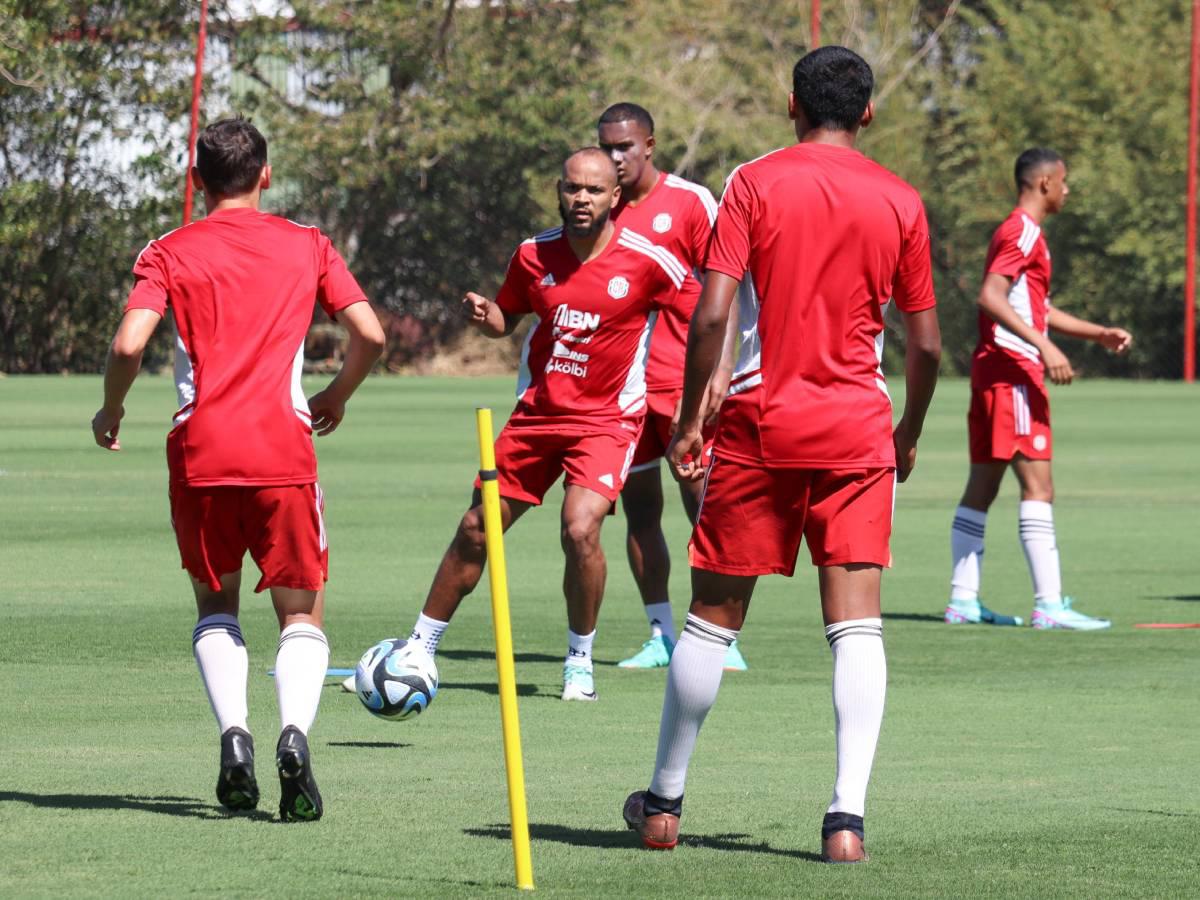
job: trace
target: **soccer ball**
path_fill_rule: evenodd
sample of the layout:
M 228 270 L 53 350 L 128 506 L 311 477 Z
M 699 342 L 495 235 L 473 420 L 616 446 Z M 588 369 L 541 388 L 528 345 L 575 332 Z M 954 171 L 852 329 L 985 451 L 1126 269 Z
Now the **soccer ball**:
M 420 644 L 397 638 L 391 638 L 379 642 L 365 653 L 357 664 L 355 675 L 356 692 L 361 702 L 372 714 L 388 720 L 399 721 L 417 716 L 432 702 L 438 690 L 438 674 L 434 661 Z

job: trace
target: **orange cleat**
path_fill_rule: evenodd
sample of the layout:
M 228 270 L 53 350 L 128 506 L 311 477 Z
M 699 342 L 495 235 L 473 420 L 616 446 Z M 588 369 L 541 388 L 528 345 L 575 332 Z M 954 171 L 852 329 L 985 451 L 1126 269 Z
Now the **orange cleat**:
M 637 791 L 629 795 L 624 804 L 623 817 L 629 828 L 639 834 L 645 848 L 656 850 L 670 850 L 677 846 L 682 797 L 674 801 L 663 801 L 646 791 Z
M 866 862 L 870 859 L 864 848 L 863 820 L 861 816 L 838 812 L 825 815 L 822 827 L 822 858 L 826 863 L 841 864 L 850 864 Z

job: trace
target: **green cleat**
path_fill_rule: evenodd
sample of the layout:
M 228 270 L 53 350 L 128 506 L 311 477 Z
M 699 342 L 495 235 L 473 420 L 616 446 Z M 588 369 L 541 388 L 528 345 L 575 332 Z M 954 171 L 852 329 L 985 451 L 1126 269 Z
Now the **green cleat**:
M 728 647 L 723 666 L 725 671 L 744 671 L 748 670 L 748 664 L 741 653 L 736 640 Z
M 630 669 L 650 669 L 668 666 L 674 647 L 674 643 L 664 635 L 658 635 L 647 640 L 635 655 L 618 663 L 618 667 Z
M 1061 604 L 1053 606 L 1035 606 L 1032 618 L 1033 628 L 1040 630 L 1071 630 L 1090 631 L 1106 629 L 1112 625 L 1110 620 L 1089 616 L 1072 609 L 1072 598 L 1063 596 Z

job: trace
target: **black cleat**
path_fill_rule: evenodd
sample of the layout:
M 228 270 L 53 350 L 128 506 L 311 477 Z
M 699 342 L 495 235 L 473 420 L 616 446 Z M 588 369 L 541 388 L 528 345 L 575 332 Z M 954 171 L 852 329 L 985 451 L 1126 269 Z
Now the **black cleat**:
M 322 817 L 323 809 L 322 800 L 312 771 L 308 744 L 305 736 L 296 726 L 286 726 L 278 741 L 276 758 L 281 787 L 280 816 L 283 821 L 314 821 Z
M 217 798 L 221 805 L 232 811 L 246 811 L 255 809 L 259 800 L 259 791 L 254 772 L 254 749 L 252 736 L 240 727 L 231 727 L 222 734 L 220 769 L 216 792 Z

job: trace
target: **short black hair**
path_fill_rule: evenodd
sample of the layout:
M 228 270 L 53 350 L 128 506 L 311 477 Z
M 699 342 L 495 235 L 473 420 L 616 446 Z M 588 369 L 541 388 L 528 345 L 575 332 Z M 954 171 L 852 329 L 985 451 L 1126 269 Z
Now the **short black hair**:
M 220 120 L 207 126 L 198 136 L 196 150 L 196 166 L 207 190 L 212 194 L 223 197 L 236 196 L 250 192 L 257 183 L 262 169 L 267 163 L 267 142 L 261 133 L 247 120 L 239 116 L 234 118 Z
M 634 121 L 641 125 L 648 135 L 652 136 L 654 132 L 654 122 L 650 113 L 640 105 L 628 102 L 621 102 L 609 106 L 602 114 L 598 122 L 598 126 L 628 121 Z
M 873 74 L 870 67 L 862 57 L 845 47 L 831 45 L 821 47 L 806 54 L 796 64 L 793 71 L 793 93 L 811 128 L 853 131 L 859 124 L 869 102 L 874 85 Z
M 1041 147 L 1028 148 L 1020 154 L 1016 161 L 1014 168 L 1014 177 L 1018 192 L 1024 189 L 1034 187 L 1033 176 L 1043 165 L 1063 162 L 1062 156 L 1052 149 Z

